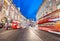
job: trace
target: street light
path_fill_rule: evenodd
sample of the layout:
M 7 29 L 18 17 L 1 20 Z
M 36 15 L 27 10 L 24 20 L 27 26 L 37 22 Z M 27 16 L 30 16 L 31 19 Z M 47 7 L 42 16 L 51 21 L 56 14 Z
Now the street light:
M 18 7 L 19 12 L 20 11 L 20 7 Z

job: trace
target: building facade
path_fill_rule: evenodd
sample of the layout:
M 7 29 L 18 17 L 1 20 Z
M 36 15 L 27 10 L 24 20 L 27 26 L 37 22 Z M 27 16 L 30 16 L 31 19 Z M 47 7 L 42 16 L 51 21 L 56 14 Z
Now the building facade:
M 39 10 L 36 17 L 37 19 L 37 21 L 44 16 L 51 13 L 52 12 L 60 9 L 60 0 L 44 0 L 44 1 Z
M 0 12 L 0 17 L 1 15 L 0 20 L 0 22 L 4 21 L 5 23 L 5 20 L 11 21 L 11 20 L 15 21 L 19 21 L 19 23 L 22 19 L 21 19 L 23 16 L 23 19 L 26 19 L 20 12 L 19 9 L 16 8 L 14 4 L 12 4 L 12 0 L 4 0 L 4 5 L 3 3 L 2 10 Z

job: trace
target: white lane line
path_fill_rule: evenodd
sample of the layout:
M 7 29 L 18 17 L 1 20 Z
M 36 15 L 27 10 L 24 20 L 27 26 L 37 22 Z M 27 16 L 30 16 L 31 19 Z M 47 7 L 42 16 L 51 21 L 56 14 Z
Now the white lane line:
M 50 30 L 47 32 L 58 34 L 60 35 L 60 32 L 50 31 Z
M 39 37 L 30 29 L 29 29 L 32 34 L 36 36 L 35 37 L 41 40 L 42 41 L 44 41 Z

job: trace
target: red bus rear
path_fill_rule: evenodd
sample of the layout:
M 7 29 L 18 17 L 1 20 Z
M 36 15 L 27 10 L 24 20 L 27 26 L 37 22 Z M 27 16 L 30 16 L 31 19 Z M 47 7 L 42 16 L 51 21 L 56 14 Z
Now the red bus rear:
M 49 14 L 48 13 L 45 17 L 44 15 L 40 20 L 39 18 L 38 24 L 38 28 L 41 30 L 49 31 L 50 30 L 55 31 L 59 31 L 60 33 L 60 10 L 57 10 L 53 12 Z

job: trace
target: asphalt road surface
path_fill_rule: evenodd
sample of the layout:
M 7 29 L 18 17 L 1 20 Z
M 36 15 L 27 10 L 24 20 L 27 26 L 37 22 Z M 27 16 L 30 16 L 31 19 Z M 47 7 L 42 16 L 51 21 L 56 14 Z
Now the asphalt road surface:
M 0 41 L 60 41 L 60 35 L 58 35 L 50 33 L 44 31 L 38 30 L 33 29 L 35 28 L 29 28 L 25 29 L 21 29 L 9 30 L 4 31 L 0 33 Z

